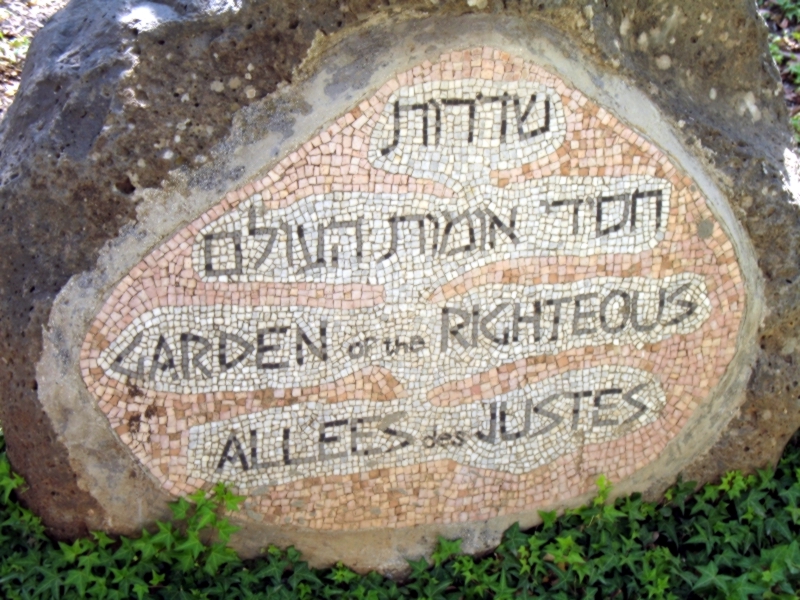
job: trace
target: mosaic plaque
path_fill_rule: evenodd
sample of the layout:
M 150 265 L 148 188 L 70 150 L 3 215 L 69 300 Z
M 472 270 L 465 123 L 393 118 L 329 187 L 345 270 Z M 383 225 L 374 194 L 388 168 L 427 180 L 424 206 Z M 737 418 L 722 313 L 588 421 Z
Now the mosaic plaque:
M 84 339 L 80 366 L 87 387 L 121 439 L 168 492 L 180 496 L 223 480 L 248 497 L 249 514 L 265 522 L 334 531 L 476 521 L 552 505 L 590 491 L 598 474 L 618 482 L 655 460 L 714 389 L 732 359 L 745 306 L 744 285 L 732 243 L 698 187 L 653 143 L 542 67 L 490 47 L 454 51 L 399 74 L 244 188 L 232 192 L 145 257 L 112 291 Z

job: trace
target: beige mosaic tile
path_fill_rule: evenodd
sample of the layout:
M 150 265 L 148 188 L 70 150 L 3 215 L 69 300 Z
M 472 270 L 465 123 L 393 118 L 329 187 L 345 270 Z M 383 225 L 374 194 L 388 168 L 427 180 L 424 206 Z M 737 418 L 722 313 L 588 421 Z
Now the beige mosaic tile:
M 733 357 L 745 303 L 744 287 L 733 247 L 696 187 L 650 142 L 542 68 L 489 47 L 452 52 L 400 74 L 278 164 L 262 178 L 236 190 L 150 254 L 116 286 L 88 332 L 81 354 L 82 377 L 115 431 L 166 489 L 179 496 L 224 480 L 248 496 L 248 514 L 262 521 L 331 530 L 473 521 L 543 507 L 588 491 L 599 473 L 619 482 L 657 457 L 716 385 Z

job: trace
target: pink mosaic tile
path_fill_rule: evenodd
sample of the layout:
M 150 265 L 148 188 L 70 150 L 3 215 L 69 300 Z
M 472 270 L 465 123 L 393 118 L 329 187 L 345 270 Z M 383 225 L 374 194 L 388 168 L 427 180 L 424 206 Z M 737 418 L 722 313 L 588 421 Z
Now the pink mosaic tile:
M 266 176 L 231 193 L 141 261 L 113 290 L 88 332 L 80 355 L 83 379 L 120 438 L 171 494 L 182 495 L 224 480 L 248 496 L 248 514 L 266 522 L 333 530 L 473 521 L 544 507 L 589 491 L 599 473 L 619 482 L 656 458 L 716 386 L 733 357 L 745 305 L 744 285 L 733 246 L 696 186 L 652 143 L 544 69 L 489 47 L 452 52 L 400 74 L 276 165 Z

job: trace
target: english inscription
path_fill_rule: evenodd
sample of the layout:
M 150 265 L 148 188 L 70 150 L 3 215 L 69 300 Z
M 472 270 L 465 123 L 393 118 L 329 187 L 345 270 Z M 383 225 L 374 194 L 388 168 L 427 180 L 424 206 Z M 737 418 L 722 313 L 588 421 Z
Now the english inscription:
M 686 273 L 661 280 L 642 278 L 599 278 L 564 284 L 533 286 L 483 286 L 439 306 L 426 301 L 398 306 L 385 305 L 346 311 L 310 307 L 260 308 L 216 306 L 162 309 L 141 316 L 101 355 L 99 363 L 108 372 L 123 376 L 136 386 L 180 393 L 188 384 L 197 392 L 255 390 L 267 387 L 297 387 L 331 382 L 351 371 L 374 365 L 393 368 L 406 363 L 415 367 L 415 385 L 423 389 L 451 377 L 461 378 L 485 370 L 494 364 L 537 355 L 557 354 L 570 348 L 610 344 L 644 344 L 695 331 L 708 317 L 710 306 L 702 279 Z

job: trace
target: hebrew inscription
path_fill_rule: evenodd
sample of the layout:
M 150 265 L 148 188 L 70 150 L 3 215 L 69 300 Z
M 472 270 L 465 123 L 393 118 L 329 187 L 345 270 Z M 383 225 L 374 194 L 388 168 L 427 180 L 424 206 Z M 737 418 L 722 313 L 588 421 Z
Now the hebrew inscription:
M 488 185 L 471 190 L 481 196 L 473 201 L 404 194 L 336 193 L 305 198 L 286 208 L 263 214 L 263 197 L 258 194 L 225 217 L 203 229 L 193 254 L 193 268 L 208 281 L 315 281 L 335 283 L 345 270 L 351 281 L 363 283 L 383 277 L 388 283 L 405 279 L 409 270 L 414 270 L 413 282 L 423 291 L 440 270 L 442 283 L 459 272 L 493 262 L 512 250 L 517 258 L 551 255 L 605 254 L 611 252 L 641 252 L 663 240 L 672 185 L 655 177 L 625 177 L 615 178 L 548 178 L 498 190 Z
M 231 193 L 147 256 L 112 291 L 87 334 L 80 361 L 87 387 L 121 439 L 169 492 L 180 495 L 224 480 L 248 496 L 247 509 L 256 519 L 321 529 L 355 529 L 478 520 L 549 505 L 589 491 L 599 473 L 618 482 L 657 458 L 713 390 L 732 359 L 745 304 L 744 288 L 733 246 L 699 190 L 654 143 L 540 67 L 489 47 L 453 52 L 398 75 L 253 182 Z

